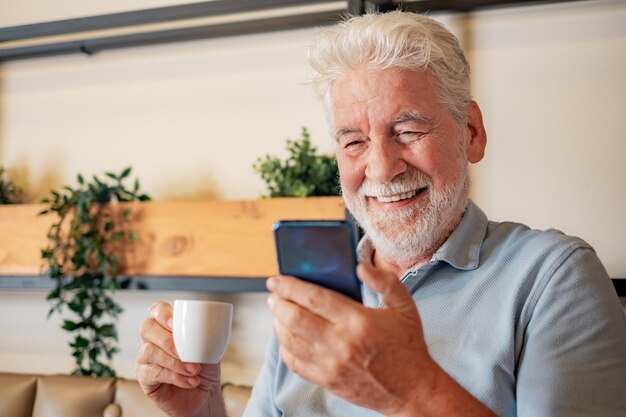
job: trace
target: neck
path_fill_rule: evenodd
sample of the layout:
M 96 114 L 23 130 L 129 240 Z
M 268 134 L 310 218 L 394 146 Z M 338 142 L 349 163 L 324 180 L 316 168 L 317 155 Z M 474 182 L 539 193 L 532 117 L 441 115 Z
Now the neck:
M 411 258 L 406 262 L 400 263 L 386 258 L 378 251 L 374 247 L 374 252 L 372 256 L 372 262 L 375 267 L 386 271 L 391 272 L 399 278 L 401 278 L 406 272 L 430 261 L 434 255 L 448 238 L 458 223 L 447 233 L 445 234 L 443 238 L 434 245 L 432 249 L 424 253 Z
M 430 261 L 434 255 L 447 240 L 460 223 L 463 216 L 464 216 L 467 206 L 467 201 L 458 218 L 452 220 L 452 221 L 443 235 L 430 249 L 413 257 L 409 257 L 405 262 L 399 262 L 389 257 L 382 255 L 380 251 L 376 250 L 376 246 L 372 243 L 374 251 L 371 260 L 375 267 L 392 273 L 400 278 L 408 271 L 417 267 Z
M 378 251 L 375 251 L 372 257 L 372 262 L 375 267 L 379 269 L 393 273 L 399 279 L 408 271 L 430 261 L 436 250 L 434 250 L 423 256 L 414 259 L 407 263 L 399 264 L 384 258 Z

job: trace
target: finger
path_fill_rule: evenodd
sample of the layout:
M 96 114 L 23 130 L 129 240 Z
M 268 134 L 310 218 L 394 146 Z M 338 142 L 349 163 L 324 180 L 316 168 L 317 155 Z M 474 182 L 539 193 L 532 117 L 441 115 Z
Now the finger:
M 141 324 L 140 331 L 141 341 L 153 344 L 171 356 L 179 358 L 174 345 L 173 337 L 171 331 L 165 328 L 154 318 L 148 318 Z
M 201 371 L 201 366 L 198 364 L 184 363 L 177 358 L 168 354 L 152 343 L 143 343 L 138 352 L 136 360 L 137 364 L 145 364 L 147 365 L 154 364 L 171 371 L 188 377 L 197 375 Z
M 275 320 L 291 331 L 292 333 L 308 340 L 316 340 L 324 336 L 327 332 L 328 327 L 332 325 L 328 320 L 288 300 L 281 298 L 275 294 L 271 294 L 268 301 Z
M 200 378 L 200 383 L 197 387 L 205 391 L 208 391 L 217 385 L 218 386 L 220 385 L 221 375 L 221 363 L 215 364 L 202 364 L 200 373 L 198 375 Z
M 294 277 L 288 276 L 276 276 L 267 279 L 267 287 L 270 292 L 274 293 L 280 297 L 291 301 L 333 323 L 344 319 L 345 315 L 349 314 L 357 307 L 361 307 L 361 305 L 353 300 L 339 293 Z
M 174 385 L 183 388 L 196 388 L 200 383 L 202 379 L 198 376 L 188 376 L 180 374 L 154 364 L 137 364 L 136 369 L 136 373 L 137 379 L 141 386 L 144 393 L 149 394 L 153 392 L 163 384 Z
M 162 326 L 166 328 L 171 331 L 172 327 L 173 308 L 170 304 L 163 301 L 157 301 L 150 306 L 149 311 L 149 317 L 153 318 Z
M 321 372 L 319 368 L 310 362 L 303 361 L 287 349 L 281 346 L 279 348 L 279 353 L 283 361 L 290 371 L 311 382 L 318 385 L 321 385 L 321 380 L 319 376 Z
M 313 343 L 309 340 L 303 338 L 292 332 L 286 327 L 279 322 L 274 321 L 273 325 L 273 329 L 278 341 L 279 345 L 290 351 L 294 355 L 302 359 L 302 360 L 311 361 L 314 355 L 313 351 L 314 349 Z
M 375 268 L 370 262 L 360 262 L 357 266 L 357 275 L 368 287 L 381 294 L 385 307 L 397 310 L 410 309 L 415 309 L 415 304 L 410 294 L 394 274 Z

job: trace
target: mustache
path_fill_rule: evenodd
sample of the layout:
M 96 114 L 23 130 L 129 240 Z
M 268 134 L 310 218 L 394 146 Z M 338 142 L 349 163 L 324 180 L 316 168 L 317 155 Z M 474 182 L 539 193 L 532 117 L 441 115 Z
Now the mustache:
M 384 184 L 377 183 L 367 178 L 366 177 L 359 188 L 357 193 L 359 197 L 374 196 L 382 196 L 400 194 L 432 186 L 432 180 L 429 176 L 414 168 L 410 168 L 409 170 L 397 177 L 390 183 Z

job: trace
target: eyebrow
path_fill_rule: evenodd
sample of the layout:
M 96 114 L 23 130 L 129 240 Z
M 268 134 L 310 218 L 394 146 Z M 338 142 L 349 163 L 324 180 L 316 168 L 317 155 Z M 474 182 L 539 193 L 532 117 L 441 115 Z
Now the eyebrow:
M 418 111 L 408 111 L 401 114 L 392 120 L 392 124 L 396 124 L 408 121 L 418 122 L 419 123 L 430 124 L 432 123 L 431 119 L 421 115 Z
M 335 133 L 334 138 L 336 142 L 339 142 L 340 137 L 345 134 L 349 133 L 353 133 L 359 131 L 352 128 L 345 128 L 341 129 Z

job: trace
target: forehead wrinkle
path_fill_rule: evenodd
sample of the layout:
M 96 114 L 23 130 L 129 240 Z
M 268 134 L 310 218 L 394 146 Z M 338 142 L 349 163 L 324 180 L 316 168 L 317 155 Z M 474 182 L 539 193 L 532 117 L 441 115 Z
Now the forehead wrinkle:
M 350 109 L 348 111 L 350 115 L 346 120 L 342 120 L 341 124 L 337 124 L 337 118 L 335 118 L 335 138 L 337 142 L 342 135 L 352 133 L 360 133 L 367 134 L 371 125 L 369 110 L 362 107 L 355 107 L 347 105 L 343 107 Z

